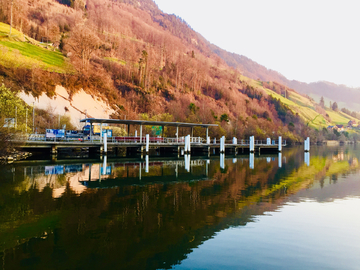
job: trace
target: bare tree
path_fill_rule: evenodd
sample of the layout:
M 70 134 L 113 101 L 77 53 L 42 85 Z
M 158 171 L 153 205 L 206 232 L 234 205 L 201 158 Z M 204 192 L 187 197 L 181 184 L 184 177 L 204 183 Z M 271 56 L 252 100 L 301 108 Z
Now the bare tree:
M 9 36 L 11 36 L 12 29 L 13 17 L 13 10 L 14 0 L 11 0 L 10 15 L 10 29 Z
M 74 54 L 77 57 L 81 60 L 81 66 L 82 70 L 87 70 L 88 65 L 92 55 L 99 47 L 101 43 L 99 38 L 90 29 L 85 26 L 77 26 L 72 30 L 70 38 L 66 39 L 66 44 Z

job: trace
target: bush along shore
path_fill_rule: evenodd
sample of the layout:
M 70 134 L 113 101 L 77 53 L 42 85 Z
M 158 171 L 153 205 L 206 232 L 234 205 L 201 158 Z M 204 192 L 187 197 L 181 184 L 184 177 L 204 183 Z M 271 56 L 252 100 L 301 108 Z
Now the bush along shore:
M 5 156 L 0 157 L 0 163 L 12 163 L 12 162 L 26 159 L 31 156 L 32 156 L 32 153 L 28 152 L 20 152 L 14 149 L 11 153 Z

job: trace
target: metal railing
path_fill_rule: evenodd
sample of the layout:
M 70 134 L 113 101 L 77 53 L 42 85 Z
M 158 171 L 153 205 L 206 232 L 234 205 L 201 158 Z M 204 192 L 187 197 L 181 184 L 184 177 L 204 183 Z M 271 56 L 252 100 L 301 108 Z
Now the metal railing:
M 46 138 L 45 134 L 28 134 L 26 135 L 20 135 L 16 137 L 17 140 L 28 141 L 41 141 L 64 142 L 74 142 L 81 141 L 88 142 L 99 143 L 103 142 L 103 138 L 99 136 L 84 137 L 78 138 L 71 138 L 67 137 L 61 138 Z M 118 144 L 146 144 L 146 137 L 143 137 L 140 143 L 140 137 L 135 137 L 127 136 L 119 137 L 113 136 L 115 137 L 107 138 L 108 143 Z M 185 144 L 185 137 L 168 137 L 164 138 L 160 137 L 150 137 L 148 141 L 152 144 L 156 143 L 160 145 L 163 144 Z M 277 140 L 271 140 L 269 145 L 266 140 L 255 140 L 255 146 L 261 146 L 278 145 L 279 141 Z M 191 144 L 206 144 L 206 139 L 199 137 L 191 137 L 190 140 Z M 236 145 L 245 146 L 250 146 L 250 140 L 238 140 Z M 213 145 L 220 144 L 220 139 L 213 138 L 209 143 Z M 234 145 L 232 140 L 227 140 L 224 145 Z M 286 147 L 286 140 L 282 140 L 282 145 Z

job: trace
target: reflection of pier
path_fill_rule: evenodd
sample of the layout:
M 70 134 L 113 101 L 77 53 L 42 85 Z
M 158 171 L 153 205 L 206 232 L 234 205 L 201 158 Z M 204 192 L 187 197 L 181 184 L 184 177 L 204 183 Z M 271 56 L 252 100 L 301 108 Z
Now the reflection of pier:
M 207 158 L 196 158 L 186 155 L 182 159 L 166 158 L 161 157 L 159 158 L 146 156 L 142 158 L 122 159 L 108 158 L 105 156 L 100 160 L 89 159 L 79 160 L 65 160 L 52 164 L 47 161 L 34 161 L 34 166 L 25 164 L 32 164 L 26 161 L 20 163 L 22 167 L 22 173 L 27 180 L 25 188 L 37 187 L 40 191 L 47 186 L 51 187 L 53 191 L 53 197 L 60 197 L 65 191 L 68 184 L 77 195 L 83 192 L 88 188 L 102 188 L 132 185 L 146 185 L 156 183 L 166 183 L 199 181 L 209 179 L 209 171 L 215 169 L 225 170 L 229 163 L 249 165 L 249 169 L 255 169 L 257 161 L 264 160 L 268 163 L 278 163 L 280 168 L 285 157 L 275 155 L 255 157 L 253 153 L 248 156 L 230 156 L 226 159 L 224 154 Z M 13 169 L 13 174 L 18 173 L 16 166 Z

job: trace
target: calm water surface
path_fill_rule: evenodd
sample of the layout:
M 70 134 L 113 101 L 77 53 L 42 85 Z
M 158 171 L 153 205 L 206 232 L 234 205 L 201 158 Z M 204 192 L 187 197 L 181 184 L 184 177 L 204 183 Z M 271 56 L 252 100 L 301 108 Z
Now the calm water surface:
M 300 148 L 290 148 L 277 155 L 199 158 L 195 157 L 169 158 L 154 157 L 140 158 L 106 158 L 101 160 L 63 159 L 55 162 L 43 161 L 29 161 L 0 166 L 0 269 L 360 269 L 360 152 L 354 145 L 334 148 L 313 147 L 309 156 Z

